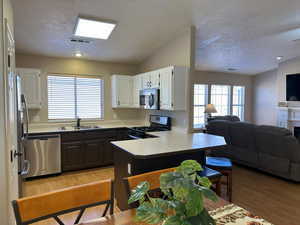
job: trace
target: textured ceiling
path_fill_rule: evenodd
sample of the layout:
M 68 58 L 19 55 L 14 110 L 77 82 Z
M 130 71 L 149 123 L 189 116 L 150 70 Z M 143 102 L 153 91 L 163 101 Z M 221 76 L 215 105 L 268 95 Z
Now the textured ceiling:
M 226 71 L 230 68 L 236 68 L 236 73 L 253 74 L 273 69 L 277 66 L 276 56 L 284 56 L 284 61 L 300 55 L 300 41 L 294 43 L 294 39 L 300 39 L 300 0 L 228 0 L 224 1 L 218 0 L 46 0 L 13 0 L 15 15 L 15 31 L 17 51 L 21 52 L 53 56 L 70 57 L 77 50 L 82 50 L 85 58 L 97 60 L 135 63 L 139 63 L 187 27 L 194 24 L 197 28 L 196 47 L 196 68 L 203 70 Z M 76 19 L 79 14 L 94 17 L 113 20 L 118 22 L 117 26 L 109 40 L 95 40 L 88 44 L 76 44 L 69 41 L 72 35 Z

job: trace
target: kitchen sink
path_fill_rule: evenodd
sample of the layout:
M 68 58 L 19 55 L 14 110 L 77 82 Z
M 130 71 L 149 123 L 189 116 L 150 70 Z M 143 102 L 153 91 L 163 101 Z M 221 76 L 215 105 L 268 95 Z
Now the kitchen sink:
M 95 125 L 90 125 L 84 126 L 85 125 L 78 127 L 73 126 L 71 127 L 65 127 L 65 126 L 58 128 L 63 131 L 74 130 L 84 130 L 95 129 L 99 129 L 102 127 Z

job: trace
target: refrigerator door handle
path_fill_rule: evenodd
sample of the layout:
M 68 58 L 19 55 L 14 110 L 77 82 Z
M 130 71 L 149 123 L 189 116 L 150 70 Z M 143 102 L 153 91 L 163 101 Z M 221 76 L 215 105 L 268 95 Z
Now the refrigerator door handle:
M 24 162 L 24 167 L 20 174 L 22 176 L 24 176 L 28 174 L 30 170 L 30 164 L 29 160 L 24 160 L 23 164 Z
M 25 134 L 24 133 L 25 140 L 28 136 L 29 130 L 28 126 L 29 128 L 29 115 L 28 111 L 26 98 L 25 95 L 22 94 L 22 103 L 24 104 L 25 118 L 26 116 L 25 123 L 26 127 Z

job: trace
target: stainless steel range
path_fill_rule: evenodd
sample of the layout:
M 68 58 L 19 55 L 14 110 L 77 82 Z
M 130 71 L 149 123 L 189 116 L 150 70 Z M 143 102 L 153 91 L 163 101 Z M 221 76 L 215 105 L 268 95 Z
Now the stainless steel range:
M 128 133 L 130 138 L 135 139 L 139 139 L 150 138 L 157 137 L 155 136 L 147 133 L 149 132 L 168 131 L 172 130 L 171 129 L 171 118 L 166 116 L 152 115 L 150 115 L 150 126 L 139 127 L 135 127 L 129 128 L 129 132 Z

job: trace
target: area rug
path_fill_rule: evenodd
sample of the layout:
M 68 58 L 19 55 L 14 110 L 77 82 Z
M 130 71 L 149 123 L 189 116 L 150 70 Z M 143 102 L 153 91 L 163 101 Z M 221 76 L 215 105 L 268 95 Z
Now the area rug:
M 209 212 L 210 215 L 216 220 L 216 224 L 219 225 L 274 225 L 267 221 L 250 213 L 250 212 L 240 207 L 233 204 L 230 204 L 225 206 Z

